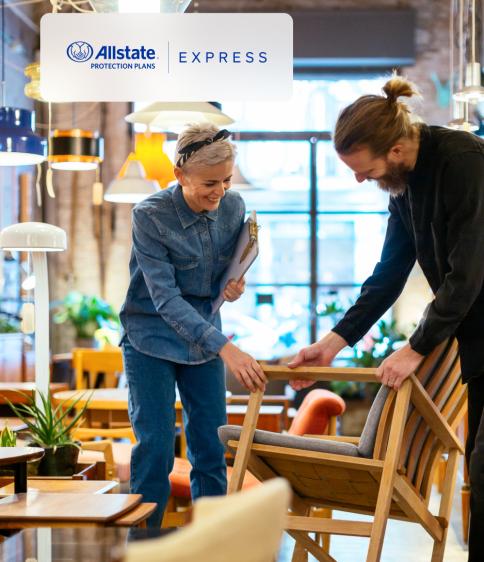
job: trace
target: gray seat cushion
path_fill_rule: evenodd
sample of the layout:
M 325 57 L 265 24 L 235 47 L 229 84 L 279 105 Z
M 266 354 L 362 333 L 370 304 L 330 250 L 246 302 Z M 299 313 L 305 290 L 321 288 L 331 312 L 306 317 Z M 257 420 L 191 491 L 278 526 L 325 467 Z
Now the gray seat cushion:
M 356 445 L 349 443 L 339 442 L 314 438 L 309 438 L 260 430 L 256 430 L 254 436 L 254 443 L 314 451 L 345 455 L 354 457 L 358 456 L 358 449 Z M 242 426 L 228 425 L 219 427 L 219 438 L 227 449 L 231 449 L 227 446 L 228 440 L 238 440 L 242 429 Z
M 357 457 L 372 458 L 377 432 L 381 415 L 389 390 L 387 386 L 381 386 L 370 409 L 358 446 L 354 444 L 330 440 L 304 437 L 277 433 L 261 430 L 256 430 L 254 436 L 254 443 L 321 452 Z M 239 440 L 242 426 L 226 425 L 219 427 L 219 438 L 227 449 L 231 449 L 227 446 L 228 440 Z

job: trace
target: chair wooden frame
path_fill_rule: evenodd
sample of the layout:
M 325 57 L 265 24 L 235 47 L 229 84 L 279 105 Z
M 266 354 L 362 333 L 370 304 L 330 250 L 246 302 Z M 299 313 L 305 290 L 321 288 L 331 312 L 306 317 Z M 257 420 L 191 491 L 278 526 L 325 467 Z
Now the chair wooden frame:
M 95 387 L 96 379 L 100 373 L 104 373 L 104 388 L 116 388 L 119 376 L 124 370 L 122 353 L 119 348 L 105 349 L 101 350 L 84 348 L 72 348 L 72 364 L 75 375 L 75 387 L 77 390 Z
M 454 431 L 466 412 L 466 389 L 459 381 L 460 369 L 456 342 L 444 342 L 425 359 L 418 371 L 406 380 L 398 392 L 390 391 L 385 403 L 379 425 L 372 459 L 253 443 L 259 408 L 264 395 L 260 390 L 251 394 L 247 413 L 239 440 L 229 440 L 228 447 L 236 452 L 234 469 L 228 493 L 239 491 L 246 468 L 261 480 L 282 476 L 288 479 L 293 489 L 292 507 L 288 514 L 286 529 L 297 541 L 293 561 L 307 560 L 308 551 L 318 560 L 328 562 L 336 560 L 308 536 L 309 532 L 368 537 L 370 541 L 366 561 L 375 562 L 380 560 L 388 518 L 420 523 L 434 541 L 432 562 L 442 562 L 450 517 L 459 457 L 465 449 Z M 267 379 L 342 380 L 364 382 L 378 382 L 375 369 L 304 367 L 292 370 L 278 366 L 263 366 Z M 438 515 L 432 514 L 428 508 L 434 470 L 443 451 L 449 453 Z M 373 522 L 323 519 L 310 517 L 310 510 L 316 506 L 373 515 Z M 426 369 L 438 374 L 429 382 L 429 389 L 424 388 L 417 375 Z M 323 482 L 339 482 L 339 486 L 322 486 Z M 435 382 L 440 372 L 449 374 L 440 378 L 440 383 Z M 432 400 L 427 390 L 435 392 Z

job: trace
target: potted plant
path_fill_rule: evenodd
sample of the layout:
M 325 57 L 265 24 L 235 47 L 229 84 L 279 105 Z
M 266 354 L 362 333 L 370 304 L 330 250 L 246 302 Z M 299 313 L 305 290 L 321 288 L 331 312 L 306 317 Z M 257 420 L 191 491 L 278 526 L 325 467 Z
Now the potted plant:
M 76 333 L 76 344 L 80 347 L 93 347 L 95 332 L 100 328 L 107 328 L 118 329 L 119 325 L 119 317 L 111 306 L 105 301 L 99 297 L 87 295 L 75 291 L 69 293 L 61 303 L 57 304 L 58 310 L 53 318 L 55 323 L 60 324 L 67 322 L 71 324 L 74 328 Z
M 0 447 L 16 447 L 16 435 L 8 425 L 7 422 L 4 427 L 0 433 Z
M 82 421 L 82 417 L 88 404 L 88 400 L 82 407 L 76 407 L 83 394 L 74 401 L 68 405 L 63 400 L 57 407 L 53 407 L 50 393 L 46 395 L 38 391 L 41 401 L 41 405 L 36 404 L 35 396 L 19 393 L 27 399 L 27 403 L 14 405 L 7 400 L 8 404 L 16 416 L 27 425 L 27 430 L 29 437 L 29 445 L 43 448 L 45 452 L 44 457 L 39 461 L 38 474 L 45 476 L 70 476 L 74 474 L 80 448 L 79 442 L 74 441 L 71 434 Z

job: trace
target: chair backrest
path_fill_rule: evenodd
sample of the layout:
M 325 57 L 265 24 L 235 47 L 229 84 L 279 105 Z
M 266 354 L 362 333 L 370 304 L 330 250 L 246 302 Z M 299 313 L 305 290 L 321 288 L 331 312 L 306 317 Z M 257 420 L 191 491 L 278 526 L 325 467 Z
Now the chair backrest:
M 449 339 L 438 346 L 425 358 L 416 373 L 416 377 L 420 382 L 439 411 L 450 426 L 454 429 L 462 419 L 466 411 L 466 388 L 460 381 L 461 374 L 457 343 L 455 339 Z M 420 495 L 428 500 L 430 494 L 434 470 L 444 448 L 430 431 L 427 424 L 415 408 L 410 404 L 404 431 L 402 450 L 399 471 L 404 473 Z M 373 453 L 374 458 L 383 458 L 387 446 L 390 421 L 393 410 L 395 393 L 382 389 L 380 393 L 386 393 L 375 438 L 375 445 Z
M 123 361 L 121 348 L 112 348 L 100 350 L 95 349 L 75 348 L 72 351 L 72 362 L 75 375 L 76 389 L 93 388 L 98 387 L 113 388 L 117 386 L 119 376 L 123 371 Z
M 289 434 L 301 436 L 305 434 L 323 435 L 327 432 L 331 416 L 340 416 L 345 410 L 345 403 L 343 399 L 331 391 L 323 389 L 312 389 L 305 397 L 294 418 L 288 431 Z
M 145 541 L 136 541 L 129 544 L 124 562 L 195 562 L 248 562 L 271 562 L 276 559 L 286 519 L 290 498 L 290 488 L 285 480 L 278 478 L 269 481 L 256 488 L 224 497 L 212 498 L 203 498 L 195 502 L 193 523 L 169 536 Z

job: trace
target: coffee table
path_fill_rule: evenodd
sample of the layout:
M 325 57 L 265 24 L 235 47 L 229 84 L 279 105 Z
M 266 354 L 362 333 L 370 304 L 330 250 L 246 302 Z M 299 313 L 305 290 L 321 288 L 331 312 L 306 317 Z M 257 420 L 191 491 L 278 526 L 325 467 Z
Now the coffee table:
M 40 448 L 30 447 L 0 447 L 0 466 L 7 469 L 12 469 L 14 472 L 14 490 L 16 494 L 27 492 L 27 462 L 37 460 L 44 456 L 44 450 Z

